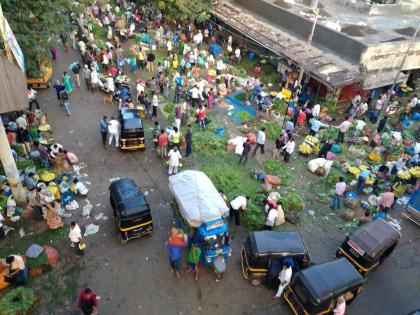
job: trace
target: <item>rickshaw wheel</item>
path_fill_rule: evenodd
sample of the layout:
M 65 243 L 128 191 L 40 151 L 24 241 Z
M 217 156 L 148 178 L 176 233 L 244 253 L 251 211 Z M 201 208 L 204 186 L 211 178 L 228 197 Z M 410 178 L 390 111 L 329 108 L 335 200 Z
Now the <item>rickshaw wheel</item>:
M 254 286 L 259 286 L 261 283 L 262 282 L 260 278 L 253 278 L 249 280 L 250 284 Z
M 123 245 L 127 244 L 128 240 L 122 237 L 120 233 L 119 237 L 120 243 Z

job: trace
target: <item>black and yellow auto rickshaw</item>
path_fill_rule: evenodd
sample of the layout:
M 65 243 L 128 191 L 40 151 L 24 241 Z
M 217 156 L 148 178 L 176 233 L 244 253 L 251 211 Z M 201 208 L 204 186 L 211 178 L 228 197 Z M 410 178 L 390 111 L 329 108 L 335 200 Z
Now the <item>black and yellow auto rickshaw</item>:
M 336 305 L 336 301 L 339 296 L 343 296 L 347 304 L 350 304 L 361 291 L 363 287 L 364 279 L 346 259 L 342 258 L 307 268 L 296 273 L 287 287 L 284 292 L 284 297 L 286 301 L 295 315 L 324 314 L 330 314 Z
M 146 234 L 151 234 L 153 230 L 153 223 L 149 204 L 137 184 L 131 178 L 124 178 L 112 182 L 109 188 L 110 190 L 110 200 L 113 211 L 113 215 L 115 219 L 117 227 L 119 231 L 119 236 L 121 243 L 125 244 L 128 240 L 139 237 Z
M 384 220 L 379 218 L 363 225 L 349 234 L 336 253 L 336 257 L 344 257 L 349 260 L 360 273 L 365 276 L 372 271 L 388 257 L 394 250 L 401 236 L 400 232 Z
M 145 143 L 143 122 L 142 121 L 139 114 L 139 111 L 135 109 L 121 109 L 120 111 L 119 118 L 121 127 L 120 144 L 120 149 L 125 150 L 130 150 L 145 149 Z
M 288 262 L 292 267 L 294 272 L 310 266 L 310 255 L 299 233 L 295 232 L 257 231 L 259 232 L 250 232 L 244 246 L 241 251 L 241 262 L 243 275 L 248 280 L 250 284 L 256 286 L 265 281 L 268 287 L 277 288 L 279 283 L 278 276 L 284 262 Z

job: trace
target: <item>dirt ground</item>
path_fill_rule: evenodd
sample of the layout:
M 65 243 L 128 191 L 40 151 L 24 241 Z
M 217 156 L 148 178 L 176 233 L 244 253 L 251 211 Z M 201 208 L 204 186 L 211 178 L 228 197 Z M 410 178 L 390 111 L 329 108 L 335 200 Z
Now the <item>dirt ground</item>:
M 37 314 L 75 314 L 74 305 L 77 292 L 81 287 L 90 286 L 99 296 L 99 314 L 278 314 L 290 314 L 290 309 L 281 302 L 272 298 L 273 293 L 263 287 L 253 288 L 242 277 L 239 252 L 247 232 L 233 226 L 229 227 L 235 236 L 233 243 L 233 256 L 229 259 L 226 274 L 220 283 L 210 271 L 202 266 L 199 282 L 195 284 L 191 275 L 184 275 L 178 280 L 170 273 L 167 249 L 163 246 L 169 230 L 175 224 L 169 204 L 171 200 L 165 166 L 157 159 L 155 151 L 137 152 L 121 152 L 113 147 L 106 149 L 102 146 L 99 131 L 99 120 L 104 115 L 117 115 L 116 107 L 102 102 L 102 92 L 89 93 L 82 81 L 82 89 L 75 88 L 70 99 L 72 116 L 68 118 L 58 105 L 54 89 L 39 91 L 39 99 L 42 109 L 47 111 L 57 141 L 64 144 L 67 149 L 76 153 L 87 166 L 80 172 L 89 174 L 86 180 L 92 183 L 88 198 L 94 207 L 92 219 L 78 219 L 82 229 L 90 223 L 100 224 L 100 232 L 86 238 L 87 248 L 86 255 L 79 264 L 76 272 L 68 273 L 78 281 L 67 300 L 54 309 L 42 304 Z M 348 309 L 347 314 L 379 314 L 384 315 L 405 314 L 419 307 L 418 300 L 420 293 L 419 244 L 420 234 L 417 227 L 403 220 L 402 225 L 402 240 L 393 254 L 367 281 L 364 291 Z M 155 228 L 152 236 L 134 240 L 123 246 L 118 241 L 108 196 L 109 179 L 116 177 L 132 177 L 148 195 L 148 200 L 151 205 Z M 334 258 L 335 251 L 346 235 L 336 227 L 336 216 L 329 216 L 328 205 L 322 205 L 311 202 L 304 212 L 301 225 L 287 228 L 297 229 L 301 232 L 315 263 L 325 262 Z M 53 83 L 80 56 L 72 50 L 66 55 L 60 50 L 54 66 Z M 305 171 L 297 175 L 301 184 L 293 188 L 304 192 L 313 176 Z M 94 215 L 102 212 L 109 218 L 105 221 L 95 221 Z M 305 212 L 311 209 L 317 212 L 313 218 Z M 64 264 L 74 264 L 73 259 L 67 259 Z M 153 146 L 149 138 L 146 146 Z M 68 250 L 66 244 L 62 250 Z

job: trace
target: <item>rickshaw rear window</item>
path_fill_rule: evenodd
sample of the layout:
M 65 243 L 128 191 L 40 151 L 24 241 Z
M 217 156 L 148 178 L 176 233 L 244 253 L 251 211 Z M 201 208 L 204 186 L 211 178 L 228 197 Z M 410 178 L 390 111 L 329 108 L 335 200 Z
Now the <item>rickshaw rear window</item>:
M 220 233 L 220 234 L 209 236 L 204 238 L 204 245 L 206 250 L 213 250 L 222 249 L 227 243 L 227 233 Z
M 145 215 L 139 215 L 131 216 L 121 219 L 121 223 L 120 223 L 122 228 L 127 228 L 138 225 L 144 223 L 148 222 L 148 221 L 152 220 L 150 212 L 147 212 L 143 214 Z
M 304 289 L 299 283 L 300 282 L 296 282 L 295 286 L 292 287 L 293 291 L 296 295 L 303 306 L 307 305 L 308 301 L 309 301 L 306 293 Z

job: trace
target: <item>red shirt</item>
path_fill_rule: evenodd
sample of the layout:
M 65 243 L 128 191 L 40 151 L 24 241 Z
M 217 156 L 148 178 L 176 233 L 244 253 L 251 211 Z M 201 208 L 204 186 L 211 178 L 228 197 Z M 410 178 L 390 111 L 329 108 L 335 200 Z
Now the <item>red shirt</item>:
M 160 148 L 161 147 L 166 146 L 168 143 L 168 135 L 167 137 L 166 133 L 162 133 L 164 134 L 160 134 L 158 138 Z
M 306 118 L 306 114 L 302 111 L 300 111 L 298 115 L 297 122 L 297 124 L 302 125 L 304 122 Z
M 205 119 L 205 111 L 203 110 L 199 110 L 198 115 L 198 120 L 202 120 Z
M 77 303 L 77 308 L 81 308 L 82 304 L 82 299 L 88 300 L 87 296 L 84 289 L 80 292 Z M 90 299 L 91 305 L 95 307 L 95 308 L 97 307 L 97 303 L 96 294 L 92 291 L 91 290 Z

